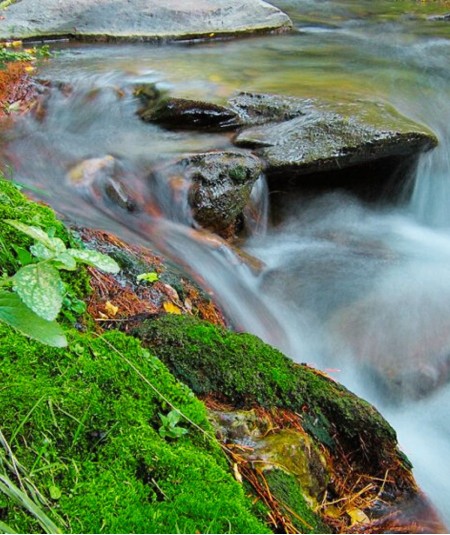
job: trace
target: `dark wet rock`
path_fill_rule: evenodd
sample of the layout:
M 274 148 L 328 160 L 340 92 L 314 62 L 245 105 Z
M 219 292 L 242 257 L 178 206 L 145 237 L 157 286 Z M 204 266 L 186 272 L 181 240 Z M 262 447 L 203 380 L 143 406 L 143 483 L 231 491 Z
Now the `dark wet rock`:
M 178 190 L 182 189 L 186 190 L 189 204 L 192 210 L 195 221 L 201 226 L 218 234 L 227 237 L 232 234 L 240 222 L 244 208 L 249 201 L 252 188 L 262 171 L 262 164 L 258 158 L 250 154 L 241 153 L 237 151 L 220 151 L 188 155 L 174 164 L 158 171 L 167 176 L 168 182 L 175 182 Z M 180 188 L 180 181 L 186 185 Z
M 223 130 L 227 128 L 233 128 L 236 118 L 235 114 L 225 107 L 211 103 L 179 98 L 172 98 L 159 90 L 152 84 L 145 84 L 137 87 L 134 92 L 140 99 L 142 103 L 142 107 L 138 110 L 138 114 L 145 122 L 154 122 L 168 129 L 196 129 Z
M 0 21 L 0 39 L 66 36 L 85 39 L 103 40 L 118 39 L 141 40 L 182 39 L 209 38 L 274 31 L 285 31 L 293 27 L 289 17 L 276 8 L 261 0 L 248 0 L 244 3 L 237 3 L 232 0 L 151 0 L 123 0 L 112 2 L 108 0 L 66 0 L 62 3 L 51 0 L 22 0 L 12 4 L 2 13 L 4 20 Z
M 301 176 L 339 170 L 391 158 L 414 159 L 418 153 L 431 149 L 437 144 L 436 138 L 423 127 L 407 119 L 388 106 L 378 103 L 360 101 L 346 104 L 319 101 L 314 99 L 303 99 L 243 93 L 230 100 L 231 108 L 238 113 L 243 124 L 250 125 L 238 134 L 235 140 L 236 146 L 252 148 L 266 161 L 268 174 L 272 177 L 282 178 L 289 174 L 290 179 L 301 183 Z
M 446 14 L 430 16 L 428 19 L 428 20 L 433 21 L 442 21 L 449 22 L 450 20 L 450 13 L 446 13 Z

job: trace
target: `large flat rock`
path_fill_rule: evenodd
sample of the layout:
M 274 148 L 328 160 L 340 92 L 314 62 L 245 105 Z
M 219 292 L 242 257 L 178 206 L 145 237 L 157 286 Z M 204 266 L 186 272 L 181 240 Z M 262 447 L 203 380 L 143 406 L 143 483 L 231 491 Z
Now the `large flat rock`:
M 392 108 L 381 103 L 367 102 L 338 103 L 325 102 L 314 99 L 301 99 L 274 95 L 241 93 L 230 101 L 231 107 L 239 117 L 244 127 L 235 140 L 235 145 L 251 148 L 266 161 L 268 172 L 275 174 L 283 174 L 287 172 L 292 176 L 297 176 L 326 171 L 332 171 L 394 157 L 399 158 L 413 157 L 435 146 L 437 142 L 435 136 L 424 127 L 402 116 Z
M 112 39 L 149 40 L 207 38 L 272 31 L 282 31 L 291 28 L 292 24 L 288 16 L 273 6 L 261 0 L 248 0 L 241 2 L 233 0 L 40 0 L 19 0 L 2 12 L 4 19 L 0 20 L 0 39 L 20 39 L 68 36 L 83 39 L 107 40 Z

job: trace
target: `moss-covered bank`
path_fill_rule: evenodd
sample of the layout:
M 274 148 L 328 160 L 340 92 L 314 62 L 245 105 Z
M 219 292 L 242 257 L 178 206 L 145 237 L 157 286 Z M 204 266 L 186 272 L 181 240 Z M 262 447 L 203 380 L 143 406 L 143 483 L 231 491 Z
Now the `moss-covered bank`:
M 338 441 L 350 450 L 365 451 L 360 457 L 361 466 L 369 470 L 381 470 L 385 461 L 390 462 L 396 443 L 396 433 L 373 406 L 350 393 L 346 388 L 308 366 L 296 364 L 281 353 L 250 334 L 236 334 L 190 317 L 165 316 L 155 321 L 144 322 L 141 327 L 135 330 L 135 334 L 163 360 L 177 377 L 192 388 L 195 393 L 202 396 L 210 394 L 219 395 L 237 407 L 250 407 L 254 405 L 285 408 L 303 414 L 303 426 L 322 444 L 333 449 Z M 366 449 L 365 439 L 371 447 Z
M 0 322 L 0 398 L 1 432 L 30 479 L 50 502 L 49 513 L 63 532 L 114 533 L 238 532 L 261 533 L 269 531 L 267 527 L 252 514 L 250 501 L 244 494 L 243 487 L 233 479 L 226 459 L 208 421 L 205 407 L 187 387 L 178 382 L 158 359 L 142 348 L 135 339 L 116 331 L 101 336 L 68 331 L 68 348 L 51 348 L 29 339 Z M 13 183 L 0 179 L 0 262 L 2 273 L 10 276 L 18 269 L 32 242 L 30 238 L 5 223 L 3 219 L 13 219 L 38 227 L 70 244 L 75 239 L 49 208 L 26 199 Z M 4 492 L 0 492 L 0 522 L 19 532 L 40 532 L 41 527 L 25 508 L 12 502 Z M 82 295 L 89 291 L 89 272 L 83 268 L 67 274 L 68 287 Z M 0 448 L 0 472 L 20 486 L 17 474 L 7 470 L 8 448 L 4 443 Z
M 385 517 L 390 519 L 399 502 L 420 500 L 407 461 L 398 450 L 394 431 L 374 408 L 316 370 L 295 363 L 254 336 L 233 333 L 192 316 L 168 315 L 143 321 L 133 332 L 148 348 L 135 338 L 113 330 L 106 334 L 80 333 L 68 327 L 72 320 L 66 315 L 68 348 L 51 348 L 28 339 L 0 322 L 0 411 L 2 415 L 0 446 L 0 528 L 23 532 L 42 531 L 34 516 L 5 493 L 2 476 L 21 486 L 20 478 L 8 463 L 14 454 L 23 466 L 24 476 L 34 483 L 48 500 L 43 506 L 64 533 L 174 533 L 178 532 L 253 533 L 270 532 L 265 520 L 279 532 L 320 532 L 350 528 L 355 508 L 361 515 L 363 506 L 370 520 L 376 519 L 378 498 L 383 499 Z M 59 237 L 67 244 L 77 241 L 49 208 L 27 200 L 12 183 L 0 179 L 0 261 L 3 274 L 10 276 L 19 268 L 32 240 L 5 223 L 2 219 L 17 219 Z M 205 406 L 194 394 L 218 401 L 218 416 L 225 401 L 235 417 L 243 423 L 253 421 L 262 441 L 244 453 L 239 444 L 227 443 L 228 461 L 214 435 Z M 89 280 L 93 272 L 83 269 L 67 273 L 67 289 L 83 297 L 90 289 Z M 252 417 L 239 414 L 240 409 L 251 409 Z M 138 313 L 131 324 L 139 324 L 143 317 Z M 194 309 L 180 307 L 178 311 L 192 314 Z M 94 323 L 87 315 L 84 330 Z M 258 495 L 259 501 L 246 495 L 247 491 Z M 333 503 L 341 504 L 336 514 Z
M 47 497 L 54 496 L 53 509 L 67 523 L 60 528 L 66 532 L 115 533 L 238 532 L 245 533 L 267 533 L 267 527 L 253 516 L 242 488 L 229 473 L 225 458 L 212 435 L 205 409 L 188 388 L 177 382 L 160 361 L 141 348 L 137 341 L 120 333 L 112 332 L 98 338 L 72 332 L 69 349 L 49 348 L 28 340 L 0 323 L 0 359 L 2 372 L 0 382 L 0 404 L 2 416 L 2 430 L 16 456 L 29 472 L 29 476 Z M 19 532 L 37 532 L 40 528 L 25 511 L 0 497 L 2 520 Z M 161 438 L 162 416 L 173 410 L 164 399 L 169 401 L 193 422 L 196 427 L 182 418 L 178 425 L 189 431 L 177 439 Z M 209 434 L 201 433 L 196 426 L 200 426 Z

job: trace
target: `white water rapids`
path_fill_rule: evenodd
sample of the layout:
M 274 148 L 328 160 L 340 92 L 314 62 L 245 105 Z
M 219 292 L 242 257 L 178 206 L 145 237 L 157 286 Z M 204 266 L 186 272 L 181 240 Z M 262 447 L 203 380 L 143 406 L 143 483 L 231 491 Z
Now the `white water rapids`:
M 412 19 L 385 19 L 377 13 L 373 20 L 348 12 L 347 2 L 322 2 L 324 10 L 333 7 L 329 19 L 319 11 L 313 18 L 314 3 L 303 2 L 308 15 L 302 34 L 193 46 L 87 46 L 61 47 L 61 54 L 42 71 L 42 77 L 70 82 L 72 89 L 69 98 L 56 89 L 48 102 L 45 118 L 41 121 L 28 117 L 5 135 L 8 159 L 15 171 L 15 179 L 45 192 L 44 199 L 80 224 L 106 228 L 131 240 L 153 245 L 205 283 L 235 326 L 258 335 L 295 359 L 329 370 L 333 377 L 376 405 L 397 431 L 400 444 L 413 463 L 417 480 L 450 525 L 450 385 L 443 380 L 450 356 L 450 40 L 425 31 Z M 166 218 L 139 220 L 137 216 L 120 213 L 77 195 L 64 178 L 69 168 L 83 159 L 113 154 L 133 176 L 143 176 L 157 161 L 185 152 L 231 147 L 229 139 L 221 135 L 163 132 L 156 126 L 142 123 L 135 115 L 136 101 L 116 90 L 140 82 L 157 82 L 178 96 L 201 97 L 219 101 L 237 89 L 292 94 L 376 98 L 390 102 L 408 116 L 428 126 L 439 137 L 440 147 L 420 158 L 410 202 L 397 206 L 367 206 L 348 194 L 334 191 L 315 199 L 291 196 L 283 200 L 283 214 L 276 224 L 262 216 L 262 223 L 243 247 L 267 266 L 258 276 L 238 261 L 232 251 L 199 241 L 177 209 L 159 196 Z M 391 399 L 385 377 L 401 380 L 398 399 Z M 295 13 L 296 2 L 284 2 Z M 361 2 L 368 10 L 371 2 Z

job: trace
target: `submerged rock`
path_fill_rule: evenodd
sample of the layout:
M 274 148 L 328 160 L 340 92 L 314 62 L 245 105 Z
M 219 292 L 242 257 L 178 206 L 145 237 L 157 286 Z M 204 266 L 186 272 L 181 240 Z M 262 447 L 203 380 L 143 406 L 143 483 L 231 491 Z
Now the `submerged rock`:
M 199 225 L 224 237 L 230 237 L 241 222 L 244 207 L 249 203 L 252 188 L 262 171 L 262 164 L 258 158 L 250 154 L 241 153 L 237 151 L 218 151 L 188 155 L 168 167 L 157 170 L 159 174 L 167 176 L 167 182 L 175 184 L 178 190 L 184 191 L 195 220 Z
M 67 36 L 86 39 L 104 40 L 113 39 L 149 40 L 209 38 L 274 31 L 285 31 L 293 27 L 289 17 L 273 6 L 261 0 L 248 0 L 244 3 L 237 3 L 232 0 L 204 0 L 200 2 L 191 0 L 126 0 L 111 2 L 107 0 L 66 0 L 62 3 L 51 0 L 41 0 L 38 4 L 33 0 L 22 0 L 11 5 L 3 13 L 5 20 L 0 23 L 0 39 Z
M 138 207 L 138 203 L 126 186 L 124 179 L 124 173 L 120 163 L 117 159 L 110 155 L 107 155 L 102 157 L 86 159 L 75 165 L 67 172 L 66 179 L 69 185 L 80 191 L 84 197 L 90 200 L 96 199 L 109 202 L 130 212 L 134 212 Z
M 384 104 L 358 101 L 346 104 L 272 95 L 243 93 L 230 100 L 231 108 L 237 113 L 245 127 L 235 138 L 235 145 L 251 148 L 266 161 L 266 170 L 269 176 L 285 183 L 287 177 L 301 186 L 303 175 L 310 175 L 330 171 L 338 171 L 347 168 L 388 159 L 415 159 L 419 153 L 430 149 L 437 144 L 436 138 L 426 129 L 400 115 L 392 108 Z M 365 180 L 362 173 L 360 180 Z

